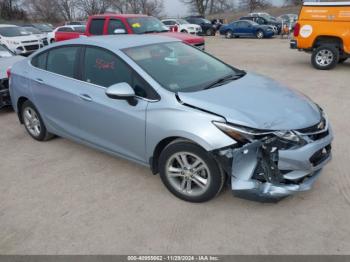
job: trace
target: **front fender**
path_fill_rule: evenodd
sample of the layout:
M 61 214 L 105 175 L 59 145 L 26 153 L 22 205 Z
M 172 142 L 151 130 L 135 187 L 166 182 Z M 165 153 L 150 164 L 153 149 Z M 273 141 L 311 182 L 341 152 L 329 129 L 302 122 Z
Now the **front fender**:
M 172 107 L 166 106 L 167 102 L 163 100 L 158 103 L 150 103 L 147 110 L 146 134 L 146 159 L 152 157 L 156 147 L 162 140 L 172 137 L 178 137 L 187 139 L 192 141 L 209 151 L 233 145 L 236 142 L 221 131 L 211 122 L 214 121 L 225 121 L 225 119 L 219 116 L 183 105 L 177 102 Z

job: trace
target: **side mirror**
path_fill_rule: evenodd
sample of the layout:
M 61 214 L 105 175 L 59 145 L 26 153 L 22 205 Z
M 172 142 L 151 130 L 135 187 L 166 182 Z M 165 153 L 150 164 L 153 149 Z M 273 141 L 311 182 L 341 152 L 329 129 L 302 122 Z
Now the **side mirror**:
M 129 104 L 134 106 L 135 105 L 137 104 L 137 100 L 135 98 L 135 92 L 134 90 L 128 83 L 124 82 L 122 83 L 115 84 L 107 88 L 106 92 L 105 92 L 108 97 L 112 99 L 123 100 L 129 101 L 128 102 Z
M 126 34 L 126 30 L 124 29 L 115 29 L 114 32 L 114 34 Z

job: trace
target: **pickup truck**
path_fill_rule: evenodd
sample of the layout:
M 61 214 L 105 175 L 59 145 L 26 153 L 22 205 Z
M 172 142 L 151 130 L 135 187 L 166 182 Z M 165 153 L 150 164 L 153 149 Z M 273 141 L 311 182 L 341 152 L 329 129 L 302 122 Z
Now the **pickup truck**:
M 83 35 L 86 36 L 109 35 L 128 34 L 157 34 L 159 33 L 166 36 L 176 38 L 186 43 L 194 46 L 202 50 L 205 50 L 205 42 L 204 38 L 187 34 L 174 32 L 169 32 L 169 30 L 161 21 L 154 17 L 145 15 L 129 14 L 105 14 L 101 15 L 95 15 L 89 17 L 85 33 L 81 34 L 76 34 L 69 32 L 55 32 L 55 40 L 59 41 L 77 38 Z

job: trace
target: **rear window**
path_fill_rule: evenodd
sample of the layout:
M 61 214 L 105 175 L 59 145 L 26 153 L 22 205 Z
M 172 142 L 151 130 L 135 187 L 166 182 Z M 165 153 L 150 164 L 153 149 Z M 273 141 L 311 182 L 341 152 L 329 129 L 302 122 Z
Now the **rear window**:
M 31 60 L 31 64 L 35 67 L 45 70 L 46 68 L 47 56 L 47 52 L 40 54 L 36 56 Z
M 64 47 L 60 48 L 52 49 L 49 53 L 47 61 L 47 70 L 54 73 L 73 78 L 74 77 L 75 69 L 75 61 L 76 63 L 79 47 L 74 47 L 70 46 L 72 47 Z
M 92 19 L 90 26 L 90 34 L 95 35 L 103 35 L 103 31 L 104 27 L 105 19 Z

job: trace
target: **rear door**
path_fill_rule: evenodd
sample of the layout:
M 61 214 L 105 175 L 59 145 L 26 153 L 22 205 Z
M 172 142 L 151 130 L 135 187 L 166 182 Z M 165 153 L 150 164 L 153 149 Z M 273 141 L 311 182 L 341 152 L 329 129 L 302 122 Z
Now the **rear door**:
M 34 103 L 45 120 L 45 123 L 53 129 L 58 134 L 79 137 L 80 132 L 79 127 L 79 104 L 80 100 L 79 96 L 80 92 L 78 82 L 76 79 L 80 50 L 80 46 L 66 46 L 64 47 L 55 48 L 34 57 L 31 62 L 33 66 L 30 73 L 32 79 L 31 84 L 34 99 Z

